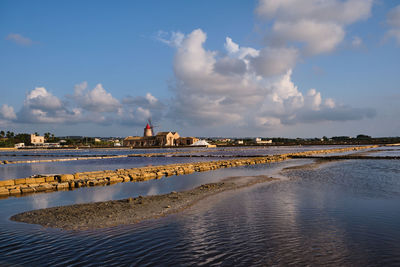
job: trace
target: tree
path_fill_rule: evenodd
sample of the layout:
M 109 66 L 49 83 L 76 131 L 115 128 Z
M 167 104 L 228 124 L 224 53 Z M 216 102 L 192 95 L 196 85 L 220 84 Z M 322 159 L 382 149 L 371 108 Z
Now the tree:
M 28 146 L 31 145 L 31 141 L 30 134 L 23 133 L 21 134 L 17 134 L 15 137 L 15 143 L 23 143 Z
M 358 134 L 356 138 L 359 139 L 363 139 L 363 140 L 367 139 L 371 139 L 371 136 L 366 135 L 362 134 L 359 134 L 359 136 Z
M 5 137 L 5 133 L 2 129 L 2 131 L 0 131 L 0 137 L 3 138 Z
M 7 138 L 11 138 L 14 137 L 14 132 L 7 131 L 6 136 Z

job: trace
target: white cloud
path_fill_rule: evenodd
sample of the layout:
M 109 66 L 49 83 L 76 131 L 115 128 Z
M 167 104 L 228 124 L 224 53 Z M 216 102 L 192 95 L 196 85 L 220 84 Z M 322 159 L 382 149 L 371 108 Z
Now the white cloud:
M 320 110 L 320 106 L 322 102 L 321 94 L 314 89 L 310 89 L 307 93 L 307 95 L 305 99 L 308 107 L 309 106 L 312 110 Z
M 157 122 L 163 116 L 166 105 L 160 101 L 149 92 L 145 96 L 129 97 L 125 97 L 121 102 L 113 97 L 110 93 L 105 90 L 101 84 L 97 84 L 92 90 L 88 90 L 88 83 L 85 81 L 74 86 L 73 94 L 67 95 L 62 99 L 54 95 L 44 87 L 37 87 L 27 93 L 21 109 L 15 112 L 13 107 L 6 104 L 0 105 L 0 125 L 16 124 L 20 123 L 29 124 L 62 124 L 91 123 L 101 125 L 121 124 L 122 125 L 142 125 L 150 118 Z
M 53 123 L 76 122 L 81 119 L 81 114 L 80 110 L 76 109 L 69 110 L 66 105 L 66 103 L 62 102 L 60 99 L 49 92 L 43 87 L 37 87 L 26 94 L 23 107 L 17 113 L 17 117 L 16 122 L 29 123 Z
M 239 45 L 233 42 L 231 38 L 230 37 L 226 37 L 226 41 L 224 45 L 224 46 L 228 53 L 232 54 L 235 53 L 239 52 Z
M 398 5 L 398 6 L 394 8 L 388 13 L 387 18 L 387 23 L 390 27 L 386 34 L 386 37 L 389 38 L 393 37 L 397 42 L 399 45 L 400 43 L 400 5 Z
M 231 56 L 235 56 L 238 58 L 243 60 L 247 58 L 255 57 L 259 56 L 260 51 L 256 49 L 248 47 L 239 47 L 239 45 L 232 41 L 233 40 L 229 37 L 226 37 L 226 40 L 224 46 L 226 50 Z
M 146 97 L 146 99 L 149 103 L 150 104 L 156 104 L 158 101 L 159 100 L 150 93 L 146 93 L 145 99 Z
M 229 57 L 225 57 L 220 59 L 214 64 L 215 71 L 223 75 L 238 74 L 243 74 L 246 70 L 246 63 L 242 60 L 234 58 Z
M 345 36 L 345 27 L 355 22 L 366 19 L 370 16 L 373 0 L 349 0 L 345 1 L 333 0 L 328 1 L 314 0 L 260 0 L 255 12 L 261 17 L 273 21 L 272 27 L 272 31 L 268 39 L 272 44 L 280 46 L 285 45 L 287 42 L 295 44 L 299 42 L 304 45 L 303 50 L 308 55 L 313 55 L 333 51 L 343 40 Z
M 82 81 L 84 82 L 75 85 L 74 88 L 74 95 L 78 96 L 82 96 L 83 95 L 85 90 L 87 89 L 88 83 L 86 81 Z
M 298 50 L 293 48 L 271 48 L 267 47 L 262 49 L 258 57 L 253 57 L 250 61 L 251 65 L 254 69 L 257 74 L 261 76 L 268 77 L 270 76 L 284 74 L 288 69 L 292 69 L 295 66 L 298 55 Z
M 6 104 L 3 104 L 0 108 L 0 118 L 7 120 L 13 120 L 17 118 L 13 107 Z
M 276 44 L 284 44 L 287 42 L 300 42 L 305 44 L 304 51 L 306 54 L 311 55 L 329 52 L 335 49 L 338 44 L 344 39 L 345 33 L 342 27 L 333 23 L 323 23 L 311 20 L 302 20 L 295 22 L 276 22 L 273 26 L 273 42 Z
M 12 33 L 11 33 L 7 35 L 5 39 L 13 42 L 19 45 L 25 46 L 29 46 L 33 44 L 33 41 L 29 38 L 25 37 L 20 34 Z
M 329 98 L 327 98 L 326 100 L 325 98 L 324 105 L 329 108 L 334 108 L 336 105 L 335 101 L 333 99 Z
M 332 22 L 344 25 L 353 23 L 363 19 L 367 19 L 370 15 L 373 2 L 372 0 L 348 0 L 346 1 L 336 0 L 260 0 L 256 12 L 259 15 L 268 19 L 276 19 L 282 21 L 298 21 L 304 19 L 312 19 L 323 22 Z
M 184 38 L 184 34 L 180 32 L 173 32 L 169 33 L 164 31 L 159 31 L 157 34 L 156 39 L 172 47 L 178 47 L 181 45 Z
M 95 112 L 113 112 L 117 111 L 120 106 L 121 106 L 118 100 L 114 98 L 111 94 L 106 91 L 100 83 L 95 86 L 92 90 L 86 90 L 87 85 L 85 82 L 75 86 L 75 92 L 74 96 L 76 101 L 79 105 L 83 109 Z
M 50 111 L 52 110 L 56 110 L 62 108 L 62 104 L 60 100 L 49 92 L 43 87 L 36 87 L 36 88 L 28 93 L 25 100 L 25 105 L 28 106 L 33 109 L 38 109 Z
M 169 116 L 176 119 L 183 124 L 210 126 L 234 125 L 238 127 L 268 127 L 305 122 L 329 120 L 343 120 L 373 116 L 373 112 L 369 110 L 356 110 L 358 117 L 350 114 L 346 117 L 341 111 L 342 106 L 337 106 L 332 99 L 323 99 L 320 92 L 311 88 L 305 96 L 291 80 L 292 73 L 291 69 L 295 64 L 297 57 L 297 50 L 289 48 L 264 48 L 260 51 L 250 47 L 242 48 L 230 38 L 226 38 L 225 48 L 229 54 L 219 58 L 219 52 L 205 49 L 206 33 L 199 29 L 185 36 L 181 46 L 177 48 L 174 60 L 174 68 L 176 80 L 172 88 L 175 95 L 171 103 Z M 346 112 L 351 112 L 352 108 L 346 107 Z

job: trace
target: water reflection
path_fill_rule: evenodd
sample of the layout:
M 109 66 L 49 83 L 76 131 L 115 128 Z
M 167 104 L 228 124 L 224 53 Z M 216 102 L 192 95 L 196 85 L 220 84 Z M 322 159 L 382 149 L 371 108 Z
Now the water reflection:
M 117 199 L 132 196 L 183 190 L 228 176 L 270 174 L 294 163 L 310 161 L 291 161 L 267 165 L 247 166 L 166 178 L 138 183 L 126 183 L 105 187 L 81 188 L 75 191 L 36 195 L 23 198 L 9 198 L 0 202 L 0 248 L 3 263 L 30 265 L 108 265 L 112 266 L 131 265 L 160 265 L 263 266 L 268 265 L 395 266 L 400 264 L 400 197 L 399 162 L 387 160 L 349 160 L 326 164 L 314 169 L 294 169 L 283 172 L 289 178 L 282 181 L 259 185 L 239 191 L 223 193 L 207 199 L 180 214 L 173 215 L 162 219 L 146 221 L 139 224 L 89 231 L 78 232 L 62 231 L 7 221 L 9 215 L 31 209 L 33 205 L 53 206 L 92 201 L 96 199 Z

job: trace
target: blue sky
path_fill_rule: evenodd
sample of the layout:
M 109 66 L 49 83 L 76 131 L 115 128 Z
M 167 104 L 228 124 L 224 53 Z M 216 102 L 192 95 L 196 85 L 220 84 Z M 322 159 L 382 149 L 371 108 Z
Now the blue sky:
M 304 137 L 368 134 L 375 136 L 398 136 L 400 131 L 400 75 L 400 3 L 396 1 L 348 0 L 296 0 L 230 1 L 0 1 L 0 129 L 22 132 L 51 132 L 57 135 L 123 136 L 140 135 L 148 116 L 160 126 L 156 130 L 178 130 L 182 136 L 269 136 Z

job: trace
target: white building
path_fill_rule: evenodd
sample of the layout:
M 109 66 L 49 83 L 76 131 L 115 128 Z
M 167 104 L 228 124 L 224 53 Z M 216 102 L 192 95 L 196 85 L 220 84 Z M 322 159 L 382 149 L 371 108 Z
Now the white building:
M 16 145 L 15 143 L 15 148 L 20 148 L 25 147 L 25 144 L 23 143 L 17 143 Z
M 34 134 L 32 134 L 30 135 L 31 139 L 31 143 L 36 146 L 37 145 L 44 145 L 44 136 L 37 136 Z
M 272 140 L 262 140 L 262 138 L 258 137 L 259 138 L 255 138 L 254 141 L 258 144 L 272 144 Z

